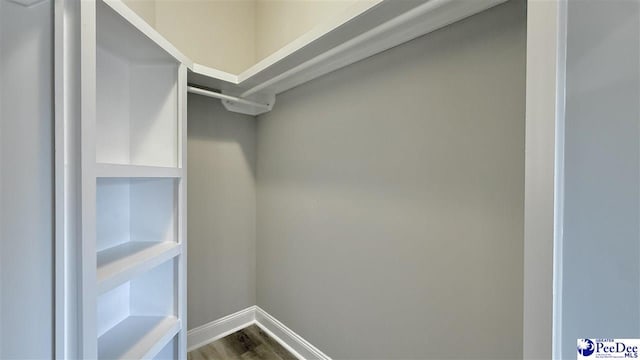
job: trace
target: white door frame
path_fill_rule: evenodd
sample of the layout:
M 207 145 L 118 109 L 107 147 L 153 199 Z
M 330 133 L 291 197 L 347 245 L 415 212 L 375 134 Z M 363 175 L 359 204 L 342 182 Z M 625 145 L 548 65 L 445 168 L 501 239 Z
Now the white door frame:
M 559 304 L 561 297 L 556 294 L 561 288 L 559 272 L 561 256 L 562 220 L 564 124 L 567 0 L 527 0 L 527 43 L 525 167 L 524 285 L 523 324 L 523 359 L 544 359 L 559 358 L 560 332 L 560 322 L 553 319 L 561 319 L 553 309 L 560 309 Z
M 80 254 L 78 250 L 81 242 L 81 224 L 79 217 L 81 196 L 80 191 L 80 167 L 81 153 L 78 133 L 80 129 L 80 105 L 81 101 L 79 68 L 80 64 L 80 0 L 54 0 L 54 83 L 55 117 L 54 123 L 55 141 L 54 180 L 55 226 L 54 269 L 55 275 L 54 294 L 54 359 L 80 358 L 80 345 L 79 341 L 81 314 L 78 310 L 80 305 L 81 289 L 78 283 L 80 279 L 79 258 Z

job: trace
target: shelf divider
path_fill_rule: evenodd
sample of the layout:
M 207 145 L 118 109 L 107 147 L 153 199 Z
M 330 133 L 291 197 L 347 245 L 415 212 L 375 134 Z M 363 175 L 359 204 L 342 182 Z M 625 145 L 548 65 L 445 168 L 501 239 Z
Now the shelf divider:
M 181 321 L 173 316 L 164 317 L 146 316 L 129 316 L 98 338 L 98 359 L 147 359 L 155 357 L 175 336 L 181 329 Z
M 98 252 L 97 257 L 97 270 L 98 294 L 102 294 L 131 279 L 136 276 L 149 270 L 180 254 L 180 244 L 176 242 L 129 242 Z
M 164 167 L 150 166 L 132 165 L 112 164 L 98 163 L 96 166 L 96 177 L 101 178 L 178 178 L 182 176 L 182 169 L 175 167 Z

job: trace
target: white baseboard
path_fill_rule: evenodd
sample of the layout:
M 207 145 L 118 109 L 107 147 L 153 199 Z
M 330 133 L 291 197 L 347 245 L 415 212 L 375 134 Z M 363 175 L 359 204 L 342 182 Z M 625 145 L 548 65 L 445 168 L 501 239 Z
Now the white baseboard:
M 300 359 L 305 359 L 309 360 L 313 359 L 324 360 L 330 360 L 332 359 L 300 336 L 262 309 L 257 306 L 255 306 L 256 312 L 255 314 L 256 324 L 293 354 Z
M 331 358 L 262 309 L 257 306 L 253 306 L 248 308 L 188 331 L 187 336 L 187 345 L 188 351 L 192 350 L 212 342 L 230 334 L 253 324 L 257 325 L 270 336 L 298 358 L 302 360 L 331 360 Z
M 192 329 L 187 332 L 187 351 L 190 351 L 219 339 L 255 323 L 255 306 L 250 307 L 219 319 L 196 328 Z

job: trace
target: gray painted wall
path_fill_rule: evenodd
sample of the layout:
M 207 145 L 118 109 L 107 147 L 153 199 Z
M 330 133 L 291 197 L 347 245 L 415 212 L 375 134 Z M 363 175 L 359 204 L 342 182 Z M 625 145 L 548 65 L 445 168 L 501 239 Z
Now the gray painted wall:
M 524 140 L 526 19 L 524 1 L 513 1 L 282 94 L 272 112 L 258 117 L 257 304 L 335 359 L 391 358 L 519 358 L 522 354 Z
M 638 258 L 640 251 L 638 220 L 640 216 L 639 200 L 640 168 L 640 104 L 640 47 L 640 4 L 636 1 L 582 1 L 570 0 L 568 6 L 565 146 L 565 199 L 562 280 L 562 317 L 562 343 L 563 358 L 576 358 L 576 338 L 640 338 L 640 271 Z
M 219 101 L 196 95 L 189 95 L 188 102 L 188 320 L 189 330 L 255 304 L 255 292 L 256 196 L 255 173 L 256 152 L 255 145 L 255 121 L 253 117 L 232 113 L 224 109 Z
M 46 1 L 29 9 L 5 0 L 0 1 L 0 215 L 0 359 L 28 358 L 33 359 L 51 358 L 53 353 L 52 329 L 53 325 L 53 165 L 52 42 L 52 1 Z

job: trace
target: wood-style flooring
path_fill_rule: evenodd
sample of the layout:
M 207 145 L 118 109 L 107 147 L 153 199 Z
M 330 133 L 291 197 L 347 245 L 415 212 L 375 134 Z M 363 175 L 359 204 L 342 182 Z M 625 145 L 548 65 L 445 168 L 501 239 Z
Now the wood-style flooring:
M 236 332 L 214 342 L 194 350 L 188 353 L 188 360 L 294 360 L 298 359 L 288 351 L 256 325 L 255 324 Z

